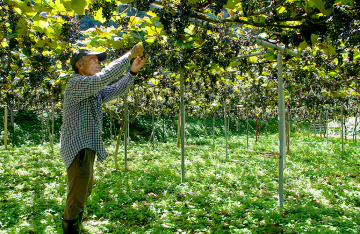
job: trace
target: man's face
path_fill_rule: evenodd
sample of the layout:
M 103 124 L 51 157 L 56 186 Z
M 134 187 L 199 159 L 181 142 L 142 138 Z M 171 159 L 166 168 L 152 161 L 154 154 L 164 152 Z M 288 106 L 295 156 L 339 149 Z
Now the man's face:
M 95 75 L 96 73 L 100 72 L 100 67 L 98 59 L 99 58 L 95 55 L 86 55 L 84 56 L 85 64 L 80 64 L 82 63 L 77 62 L 78 71 L 80 75 L 91 76 Z

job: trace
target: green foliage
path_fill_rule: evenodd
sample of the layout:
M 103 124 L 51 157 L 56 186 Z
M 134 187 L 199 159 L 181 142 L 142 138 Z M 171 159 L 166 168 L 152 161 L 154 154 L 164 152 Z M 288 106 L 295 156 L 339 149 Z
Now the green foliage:
M 10 118 L 10 114 L 8 114 L 8 128 L 9 132 L 8 137 L 8 143 L 18 146 L 27 143 L 39 144 L 42 140 L 41 115 L 41 111 L 20 110 L 14 112 L 14 117 L 15 129 L 11 128 Z M 152 116 L 138 116 L 130 125 L 130 137 L 132 141 L 148 141 L 151 134 L 152 126 Z M 164 131 L 165 141 L 172 141 L 172 138 L 177 138 L 177 117 L 165 117 L 164 122 L 164 129 L 162 116 L 156 127 L 154 135 L 156 141 L 163 141 L 163 129 Z M 194 117 L 192 118 L 186 118 L 186 135 L 189 139 L 192 138 L 205 137 L 205 132 L 203 123 L 203 119 Z M 234 120 L 230 120 L 229 133 L 231 135 L 241 135 L 246 134 L 246 120 L 239 120 L 239 127 L 237 132 Z M 109 115 L 104 113 L 103 118 L 103 134 L 102 136 L 104 141 L 109 141 L 110 137 L 110 120 Z M 56 114 L 54 121 L 54 129 L 55 135 L 54 142 L 60 142 L 60 133 L 62 121 L 62 114 Z M 214 127 L 215 133 L 215 137 L 220 137 L 224 136 L 224 119 L 220 117 L 216 117 Z M 276 133 L 278 129 L 276 118 L 268 121 L 267 128 L 268 133 Z M 212 118 L 206 118 L 207 132 L 207 138 L 212 140 Z M 44 124 L 43 128 L 45 142 L 49 142 L 48 133 L 46 126 L 48 117 L 48 113 L 44 113 Z M 249 135 L 255 134 L 256 121 L 249 119 Z M 118 122 L 114 120 L 116 132 L 119 132 L 121 126 Z M 265 124 L 263 121 L 260 128 L 261 132 L 265 133 Z M 0 112 L 0 119 L 4 118 L 4 112 L 3 108 Z M 0 129 L 3 129 L 3 121 L 0 121 Z M 157 117 L 156 115 L 154 121 L 156 121 Z M 51 119 L 49 123 L 51 128 Z M 112 132 L 114 135 L 114 130 Z
M 14 128 L 12 128 L 10 119 L 10 115 L 8 112 L 8 143 L 14 145 L 19 146 L 26 143 L 39 144 L 42 142 L 42 136 L 41 115 L 42 115 L 41 111 L 35 111 L 19 110 L 14 112 Z M 56 115 L 54 119 L 54 126 L 55 142 L 59 142 L 60 138 L 60 131 L 62 120 L 62 115 Z M 48 113 L 44 112 L 43 121 L 43 134 L 45 142 L 49 141 L 48 135 L 48 131 L 46 126 L 48 117 Z M 2 108 L 0 111 L 0 119 L 4 119 L 4 111 Z M 2 120 L 0 123 L 0 129 L 4 129 L 4 123 Z M 3 135 L 1 135 L 1 142 L 3 142 Z M 51 129 L 51 119 L 50 121 L 50 131 Z
M 205 143 L 200 145 L 190 144 L 186 147 L 186 182 L 181 185 L 180 164 L 180 152 L 175 142 L 157 143 L 154 150 L 148 143 L 130 143 L 128 157 L 129 171 L 114 171 L 114 160 L 110 157 L 105 163 L 95 163 L 95 182 L 93 192 L 87 203 L 84 216 L 84 233 L 178 233 L 182 232 L 189 233 L 357 233 L 360 228 L 360 221 L 358 215 L 360 208 L 358 186 L 360 177 L 358 173 L 360 169 L 358 147 L 349 141 L 345 143 L 346 155 L 341 159 L 341 146 L 338 139 L 330 139 L 328 143 L 322 138 L 307 138 L 306 134 L 293 134 L 290 154 L 287 155 L 287 166 L 285 171 L 284 202 L 284 214 L 278 211 L 278 134 L 272 134 L 262 138 L 256 143 L 252 138 L 250 142 L 251 149 L 246 151 L 246 136 L 233 136 L 229 141 L 229 161 L 225 160 L 224 138 L 217 138 L 215 149 L 203 139 L 196 138 L 194 142 Z M 50 153 L 50 148 L 48 144 L 42 146 L 26 145 L 5 149 L 0 146 L 0 217 L 1 233 L 54 233 L 61 232 L 61 217 L 64 207 L 67 188 L 66 175 L 63 164 L 58 152 Z M 107 150 L 113 154 L 115 145 L 110 145 Z
M 281 1 L 274 5 L 268 1 L 210 1 L 206 6 L 200 1 L 156 1 L 157 7 L 149 5 L 155 1 L 107 1 L 103 0 L 89 1 L 32 1 L 6 0 L 0 6 L 1 41 L 0 54 L 0 101 L 13 109 L 34 109 L 54 105 L 57 110 L 61 109 L 61 103 L 68 76 L 72 72 L 68 65 L 72 52 L 82 47 L 86 47 L 96 50 L 107 51 L 109 59 L 104 65 L 128 51 L 136 43 L 142 43 L 148 56 L 148 61 L 135 83 L 139 84 L 150 81 L 156 85 L 157 93 L 153 95 L 150 90 L 144 91 L 148 101 L 155 102 L 159 99 L 166 107 L 157 104 L 154 112 L 161 112 L 171 116 L 177 108 L 173 101 L 178 95 L 178 75 L 180 68 L 185 70 L 186 99 L 187 113 L 199 117 L 203 114 L 215 113 L 219 114 L 224 101 L 229 103 L 231 117 L 244 115 L 244 110 L 236 109 L 240 105 L 246 108 L 247 116 L 255 119 L 258 115 L 262 120 L 276 118 L 276 67 L 274 63 L 277 56 L 276 52 L 262 53 L 266 51 L 255 37 L 264 42 L 271 42 L 302 55 L 299 59 L 288 55 L 284 57 L 285 96 L 288 109 L 293 109 L 294 118 L 305 120 L 319 117 L 321 111 L 334 112 L 329 115 L 333 119 L 338 118 L 339 105 L 346 104 L 345 112 L 350 115 L 357 111 L 359 95 L 358 89 L 359 37 L 359 3 L 353 0 L 347 1 L 320 0 L 302 1 Z M 160 71 L 172 71 L 170 75 L 160 77 L 155 74 Z M 144 108 L 140 108 L 143 115 L 152 113 Z M 260 55 L 256 57 L 247 57 L 255 52 Z M 85 31 L 80 31 L 95 26 Z

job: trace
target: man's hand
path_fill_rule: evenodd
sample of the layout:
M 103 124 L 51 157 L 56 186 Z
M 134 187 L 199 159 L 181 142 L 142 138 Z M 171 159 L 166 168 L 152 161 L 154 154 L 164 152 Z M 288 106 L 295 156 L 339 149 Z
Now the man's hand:
M 131 69 L 132 72 L 137 73 L 144 65 L 146 61 L 147 55 L 144 56 L 142 60 L 141 55 L 138 55 L 134 61 L 133 61 Z
M 138 55 L 142 55 L 144 51 L 144 49 L 143 45 L 140 45 L 138 44 L 134 46 L 129 53 L 130 53 L 129 56 L 129 58 L 130 60 L 134 58 L 138 57 Z

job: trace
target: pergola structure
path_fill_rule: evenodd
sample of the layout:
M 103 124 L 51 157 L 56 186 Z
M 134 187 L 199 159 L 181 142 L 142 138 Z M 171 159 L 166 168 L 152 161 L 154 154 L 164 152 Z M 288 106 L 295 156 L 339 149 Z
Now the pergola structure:
M 300 56 L 298 52 L 291 50 L 285 48 L 281 46 L 255 38 L 253 42 L 261 46 L 256 49 L 271 49 L 246 55 L 242 55 L 237 57 L 232 58 L 231 61 L 235 61 L 243 58 L 257 56 L 275 52 L 277 51 L 278 55 L 277 57 L 278 69 L 278 97 L 279 119 L 279 207 L 282 211 L 283 207 L 283 195 L 284 173 L 284 169 L 286 165 L 286 149 L 285 108 L 285 101 L 284 92 L 283 79 L 282 56 L 288 54 L 296 57 Z M 184 93 L 184 71 L 183 68 L 180 72 L 180 113 L 181 119 L 180 123 L 181 155 L 181 183 L 185 183 L 185 116 Z M 125 136 L 125 170 L 127 167 L 127 147 L 128 127 L 126 127 Z M 151 9 L 161 9 L 162 7 L 151 3 Z M 126 121 L 128 121 L 127 108 L 127 103 L 125 100 L 125 111 Z M 159 72 L 154 75 L 166 74 L 171 72 L 166 71 L 164 72 Z M 193 23 L 199 20 L 192 19 Z M 227 144 L 227 133 L 225 139 Z M 226 159 L 228 156 L 226 152 Z M 226 106 L 223 107 L 226 109 Z M 226 148 L 227 151 L 227 145 Z

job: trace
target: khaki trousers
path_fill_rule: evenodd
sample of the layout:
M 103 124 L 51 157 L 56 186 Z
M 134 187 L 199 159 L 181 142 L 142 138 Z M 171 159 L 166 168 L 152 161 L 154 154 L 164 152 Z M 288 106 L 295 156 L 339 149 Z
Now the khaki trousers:
M 81 150 L 76 156 L 74 160 L 70 166 L 67 171 L 68 185 L 69 189 L 65 208 L 63 216 L 66 220 L 73 220 L 78 218 L 78 214 L 84 211 L 85 204 L 92 191 L 93 183 L 93 169 L 95 156 L 96 152 L 92 150 L 87 148 Z

